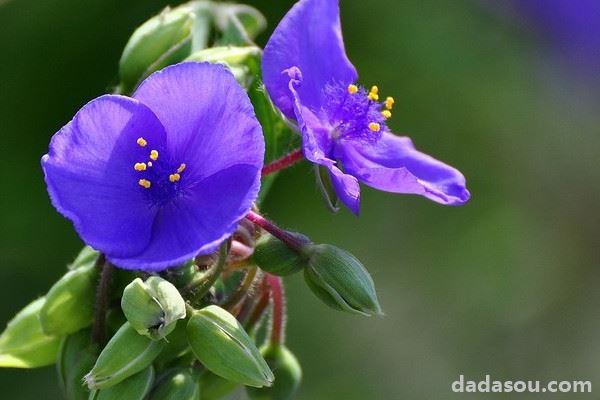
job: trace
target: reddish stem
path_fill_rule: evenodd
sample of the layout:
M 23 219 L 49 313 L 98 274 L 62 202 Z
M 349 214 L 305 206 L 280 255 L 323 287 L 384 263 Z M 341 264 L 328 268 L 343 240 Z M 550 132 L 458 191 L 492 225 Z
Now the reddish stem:
M 246 218 L 255 224 L 271 234 L 283 242 L 289 247 L 297 252 L 301 252 L 303 247 L 306 243 L 297 237 L 282 229 L 277 226 L 273 223 L 254 211 L 250 211 L 246 216 Z
M 272 314 L 272 323 L 270 340 L 272 344 L 283 344 L 285 339 L 284 336 L 285 314 L 285 308 L 284 291 L 281 277 L 269 274 L 266 274 L 266 281 L 269 287 L 270 287 L 271 299 L 273 305 Z
M 245 325 L 246 329 L 249 330 L 257 323 L 262 316 L 266 309 L 269 303 L 269 290 L 263 290 L 261 295 L 258 301 L 254 307 L 251 314 L 248 319 Z M 266 288 L 263 284 L 263 289 L 267 289 Z
M 284 169 L 294 164 L 303 158 L 303 154 L 301 149 L 297 149 L 264 166 L 261 172 L 261 176 L 264 177 L 283 169 Z

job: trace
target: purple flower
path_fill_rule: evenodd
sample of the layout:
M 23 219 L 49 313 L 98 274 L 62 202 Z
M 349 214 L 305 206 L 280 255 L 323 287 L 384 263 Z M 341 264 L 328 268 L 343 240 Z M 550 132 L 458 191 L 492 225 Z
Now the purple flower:
M 368 91 L 356 85 L 357 72 L 345 54 L 340 25 L 338 0 L 301 0 L 290 10 L 277 27 L 265 48 L 263 59 L 264 83 L 275 105 L 289 118 L 297 122 L 302 134 L 304 156 L 310 161 L 328 168 L 334 189 L 343 203 L 357 215 L 359 210 L 360 194 L 359 181 L 372 187 L 389 192 L 419 194 L 441 204 L 458 205 L 465 203 L 470 198 L 463 175 L 458 171 L 416 150 L 410 139 L 393 135 L 386 126 L 386 119 L 390 117 L 394 100 L 390 96 L 379 103 L 378 87 L 374 86 Z
M 109 95 L 98 97 L 87 104 L 51 140 L 49 151 L 41 160 L 49 193 L 53 204 L 61 214 L 73 221 L 76 230 L 86 243 L 105 254 L 110 261 L 123 268 L 155 271 L 178 265 L 197 255 L 212 252 L 220 243 L 234 232 L 239 220 L 247 214 L 257 196 L 264 151 L 262 132 L 248 97 L 224 67 L 205 63 L 184 63 L 166 68 L 153 74 L 144 81 L 132 97 Z

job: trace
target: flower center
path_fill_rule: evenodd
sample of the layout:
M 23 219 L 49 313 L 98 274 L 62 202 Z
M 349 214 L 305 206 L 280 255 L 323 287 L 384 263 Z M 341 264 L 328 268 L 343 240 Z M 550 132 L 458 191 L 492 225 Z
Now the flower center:
M 331 127 L 330 136 L 335 140 L 342 138 L 359 140 L 371 143 L 376 142 L 387 128 L 385 121 L 390 117 L 394 102 L 393 97 L 387 97 L 384 102 L 379 102 L 379 88 L 373 85 L 369 91 L 360 86 L 353 84 L 347 86 L 339 84 L 328 84 L 324 90 L 325 100 L 324 112 L 328 116 Z
M 153 203 L 160 205 L 165 203 L 172 199 L 180 192 L 182 176 L 186 166 L 185 162 L 178 165 L 167 158 L 160 156 L 159 149 L 153 149 L 150 147 L 151 150 L 147 153 L 149 159 L 137 162 L 133 166 L 134 170 L 139 173 L 139 178 L 137 182 L 141 189 L 147 191 Z M 136 142 L 139 147 L 146 148 L 149 144 L 145 138 L 139 137 Z

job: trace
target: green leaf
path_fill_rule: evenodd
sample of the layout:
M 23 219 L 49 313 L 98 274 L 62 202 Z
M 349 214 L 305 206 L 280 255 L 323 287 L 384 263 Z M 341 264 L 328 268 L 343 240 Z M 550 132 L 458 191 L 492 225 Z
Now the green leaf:
M 0 367 L 25 368 L 35 368 L 50 365 L 56 362 L 61 338 L 46 335 L 43 331 L 39 319 L 39 313 L 45 301 L 44 296 L 32 302 L 22 310 L 8 323 L 7 327 L 0 337 Z

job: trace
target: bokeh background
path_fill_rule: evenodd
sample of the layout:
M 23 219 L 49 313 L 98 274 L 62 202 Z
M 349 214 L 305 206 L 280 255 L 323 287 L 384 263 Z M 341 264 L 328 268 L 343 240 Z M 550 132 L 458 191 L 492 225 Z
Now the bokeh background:
M 299 165 L 281 175 L 264 210 L 282 225 L 306 233 L 315 240 L 336 244 L 356 254 L 372 272 L 386 314 L 385 318 L 363 318 L 336 312 L 324 306 L 309 292 L 300 276 L 287 279 L 289 313 L 288 342 L 303 364 L 306 377 L 299 398 L 313 400 L 490 398 L 483 394 L 453 394 L 449 386 L 461 374 L 476 381 L 488 374 L 497 379 L 590 380 L 600 392 L 600 131 L 600 3 L 594 0 L 508 1 L 460 0 L 343 0 L 342 15 L 347 49 L 365 85 L 378 84 L 384 95 L 394 95 L 398 103 L 390 125 L 396 132 L 409 134 L 419 148 L 459 168 L 467 176 L 472 202 L 461 208 L 446 208 L 417 197 L 392 195 L 364 189 L 362 215 L 358 219 L 345 211 L 333 216 L 323 206 L 308 166 Z M 117 63 L 123 46 L 135 27 L 167 5 L 167 0 L 3 0 L 0 9 L 0 325 L 33 298 L 45 292 L 82 245 L 68 221 L 53 211 L 46 193 L 39 162 L 51 136 L 88 100 L 107 91 L 116 80 Z M 1 399 L 59 399 L 54 367 L 30 371 L 0 370 Z M 248 1 L 267 14 L 271 30 L 293 1 Z M 549 395 L 495 395 L 499 398 L 545 398 Z M 591 395 L 567 394 L 560 398 L 595 398 Z

